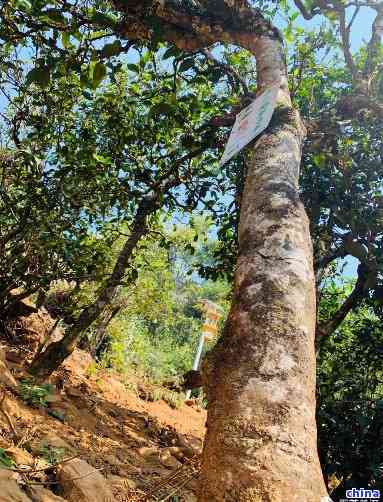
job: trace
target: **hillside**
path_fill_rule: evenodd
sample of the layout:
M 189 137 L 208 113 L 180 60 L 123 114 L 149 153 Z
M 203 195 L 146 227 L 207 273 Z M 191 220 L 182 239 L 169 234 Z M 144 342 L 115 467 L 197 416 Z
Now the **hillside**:
M 125 501 L 152 500 L 195 501 L 196 478 L 206 416 L 206 411 L 184 404 L 178 409 L 173 409 L 163 401 L 149 402 L 140 398 L 137 391 L 129 390 L 118 375 L 106 370 L 97 371 L 88 353 L 78 349 L 51 378 L 52 392 L 41 396 L 41 404 L 28 402 L 28 384 L 20 394 L 20 384 L 27 376 L 23 366 L 24 358 L 18 356 L 18 351 L 8 345 L 2 345 L 0 353 L 3 394 L 0 417 L 0 462 L 11 470 L 1 469 L 0 475 L 4 488 L 0 496 L 0 502 L 23 501 L 49 502 L 58 500 L 93 502 L 111 500 Z M 35 388 L 32 399 L 39 400 L 39 395 Z

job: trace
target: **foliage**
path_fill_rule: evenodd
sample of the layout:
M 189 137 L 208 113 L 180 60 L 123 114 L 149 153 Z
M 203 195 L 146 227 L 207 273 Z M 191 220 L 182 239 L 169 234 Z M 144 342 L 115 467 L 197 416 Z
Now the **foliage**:
M 7 452 L 2 448 L 0 448 L 0 464 L 1 468 L 11 468 L 15 466 L 15 463 L 12 458 L 8 456 Z
M 22 400 L 33 407 L 47 407 L 49 402 L 49 398 L 53 391 L 53 386 L 50 384 L 42 384 L 38 385 L 31 381 L 27 380 L 22 380 L 19 387 L 19 393 Z
M 109 348 L 104 356 L 104 364 L 108 364 L 122 372 L 133 370 L 151 382 L 159 383 L 183 374 L 191 368 L 201 328 L 201 312 L 198 302 L 206 298 L 218 303 L 227 311 L 230 288 L 225 282 L 215 282 L 203 280 L 195 274 L 189 274 L 193 269 L 193 260 L 196 254 L 200 263 L 204 252 L 209 257 L 202 232 L 199 233 L 200 241 L 194 240 L 194 231 L 184 226 L 180 226 L 174 230 L 164 234 L 168 240 L 168 249 L 163 248 L 151 240 L 145 241 L 135 261 L 139 271 L 137 279 L 134 286 L 120 290 L 119 296 L 124 305 L 122 311 L 111 323 L 108 329 L 110 340 Z M 191 254 L 186 244 L 196 247 L 195 253 Z
M 383 351 L 383 333 L 380 319 L 376 318 L 367 308 L 362 308 L 358 314 L 354 314 L 347 319 L 332 337 L 327 338 L 321 347 L 318 364 L 318 433 L 320 458 L 324 472 L 328 478 L 335 475 L 341 483 L 331 496 L 336 501 L 343 497 L 346 489 L 354 487 L 370 487 L 382 490 L 383 451 L 379 446 L 382 440 L 383 422 L 383 371 L 381 363 Z
M 65 448 L 50 446 L 52 445 L 44 445 L 39 449 L 39 453 L 48 463 L 52 465 L 56 464 L 61 461 L 65 458 Z
M 59 194 L 59 188 L 52 180 L 48 180 L 39 160 L 32 152 L 20 151 L 14 154 L 4 152 L 0 159 L 0 244 L 2 252 L 0 262 L 0 297 L 4 303 L 7 299 L 5 292 L 10 289 L 21 288 L 30 293 L 40 288 L 47 288 L 52 280 L 61 279 L 76 280 L 97 266 L 97 262 L 105 261 L 105 248 L 92 236 L 85 222 L 74 207 L 66 204 Z

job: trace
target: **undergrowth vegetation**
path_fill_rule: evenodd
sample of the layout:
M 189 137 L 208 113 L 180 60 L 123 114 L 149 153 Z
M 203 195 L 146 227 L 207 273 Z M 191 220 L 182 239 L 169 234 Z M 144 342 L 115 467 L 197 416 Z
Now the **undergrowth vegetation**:
M 137 273 L 135 280 L 120 288 L 118 294 L 102 319 L 92 325 L 83 338 L 81 346 L 91 351 L 98 363 L 88 369 L 89 373 L 96 373 L 98 368 L 111 368 L 123 375 L 133 374 L 142 381 L 156 386 L 170 380 L 176 384 L 180 382 L 182 375 L 191 369 L 199 338 L 204 317 L 201 301 L 206 299 L 216 303 L 223 312 L 222 325 L 228 308 L 230 297 L 230 285 L 224 280 L 203 280 L 196 271 L 196 265 L 202 261 L 209 263 L 216 242 L 208 235 L 212 223 L 207 219 L 199 216 L 194 223 L 194 229 L 183 225 L 171 227 L 164 222 L 159 228 L 166 239 L 166 246 L 162 247 L 150 238 L 145 240 L 136 256 L 133 266 Z M 78 287 L 73 284 L 61 281 L 54 284 L 47 293 L 44 304 L 53 315 L 59 317 L 65 325 L 87 303 L 91 302 L 100 286 L 99 282 L 88 282 Z M 176 404 L 178 397 L 165 391 L 165 399 Z M 215 341 L 206 341 L 206 350 L 212 347 Z M 117 254 L 120 244 L 118 240 L 113 249 Z M 160 392 L 158 386 L 154 393 Z
M 41 383 L 43 384 L 37 384 L 30 380 L 22 380 L 19 387 L 19 394 L 21 399 L 31 406 L 36 408 L 48 406 L 49 400 L 53 390 L 53 386 L 50 384 Z

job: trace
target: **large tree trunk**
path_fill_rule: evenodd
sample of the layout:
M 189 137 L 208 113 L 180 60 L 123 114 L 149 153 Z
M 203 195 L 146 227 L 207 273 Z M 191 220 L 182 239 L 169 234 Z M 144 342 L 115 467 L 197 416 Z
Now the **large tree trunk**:
M 318 502 L 326 493 L 317 453 L 315 415 L 315 365 L 314 342 L 315 318 L 315 288 L 308 220 L 298 194 L 298 180 L 304 131 L 297 112 L 292 109 L 287 85 L 286 68 L 280 34 L 249 0 L 197 0 L 192 2 L 113 0 L 115 7 L 124 13 L 124 19 L 119 28 L 121 35 L 130 38 L 150 38 L 155 31 L 162 39 L 174 42 L 182 49 L 192 51 L 206 47 L 218 41 L 233 43 L 251 51 L 256 56 L 258 91 L 275 84 L 280 86 L 279 103 L 286 106 L 276 111 L 272 127 L 259 139 L 250 156 L 242 201 L 234 300 L 222 340 L 205 365 L 204 379 L 209 401 L 207 428 L 202 464 L 200 502 L 228 501 L 239 502 Z
M 28 371 L 32 374 L 39 377 L 47 377 L 62 364 L 62 363 L 73 351 L 79 338 L 103 312 L 106 306 L 112 302 L 119 286 L 131 261 L 133 253 L 141 237 L 147 233 L 147 226 L 146 219 L 149 213 L 154 209 L 155 205 L 145 203 L 139 209 L 130 235 L 120 252 L 113 271 L 95 302 L 90 305 L 83 310 L 74 324 L 66 332 L 64 336 L 60 341 L 50 344 L 44 352 L 38 354 L 32 362 Z
M 315 321 L 315 287 L 308 219 L 298 194 L 298 180 L 304 129 L 297 113 L 291 108 L 279 49 L 270 38 L 257 41 L 256 51 L 260 88 L 279 81 L 281 86 L 278 106 L 271 126 L 252 149 L 242 201 L 239 235 L 239 253 L 235 278 L 234 299 L 222 339 L 205 364 L 205 384 L 209 401 L 207 428 L 203 457 L 200 502 L 226 501 L 293 502 L 318 502 L 326 493 L 317 453 L 315 413 L 315 362 L 314 343 Z

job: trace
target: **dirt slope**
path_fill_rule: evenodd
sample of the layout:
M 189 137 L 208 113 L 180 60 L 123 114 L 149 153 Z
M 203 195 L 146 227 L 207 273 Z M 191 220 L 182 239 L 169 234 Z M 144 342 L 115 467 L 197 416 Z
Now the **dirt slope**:
M 195 498 L 196 481 L 195 476 L 204 432 L 206 411 L 185 405 L 178 409 L 173 409 L 164 401 L 150 402 L 144 401 L 134 392 L 127 389 L 118 376 L 107 371 L 94 373 L 87 371 L 92 362 L 88 353 L 77 350 L 52 379 L 55 388 L 48 407 L 34 408 L 24 402 L 15 390 L 8 389 L 1 408 L 7 413 L 0 413 L 0 449 L 17 448 L 8 454 L 14 457 L 17 466 L 26 461 L 22 454 L 29 458 L 33 467 L 47 467 L 47 457 L 51 464 L 71 456 L 77 457 L 99 470 L 107 478 L 116 500 L 172 500 L 192 502 Z M 67 498 L 56 479 L 56 469 L 46 470 L 27 478 Z M 5 347 L 12 362 L 6 361 L 11 372 L 18 381 L 26 375 L 20 360 Z M 12 424 L 16 432 L 16 438 L 12 432 Z

